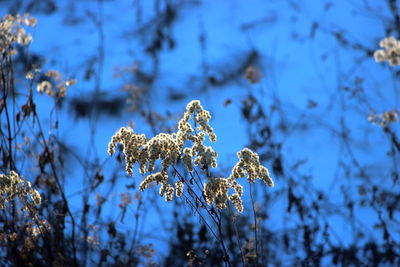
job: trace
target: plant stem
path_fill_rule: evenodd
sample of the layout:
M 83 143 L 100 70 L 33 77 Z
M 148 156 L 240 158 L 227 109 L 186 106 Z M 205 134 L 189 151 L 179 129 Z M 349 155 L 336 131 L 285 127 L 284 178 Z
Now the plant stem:
M 258 246 L 257 229 L 257 218 L 254 203 L 252 188 L 252 184 L 250 182 L 250 195 L 252 204 L 252 208 L 254 217 L 254 229 L 255 247 L 255 252 L 256 266 L 258 266 Z

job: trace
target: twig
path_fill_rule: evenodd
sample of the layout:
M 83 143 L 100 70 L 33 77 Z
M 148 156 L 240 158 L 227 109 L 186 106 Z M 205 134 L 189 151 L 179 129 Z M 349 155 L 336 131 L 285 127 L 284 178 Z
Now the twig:
M 254 217 L 254 227 L 255 245 L 255 250 L 256 262 L 256 266 L 258 266 L 258 246 L 257 229 L 257 218 L 254 203 L 252 188 L 252 184 L 250 182 L 249 186 L 250 190 L 250 195 L 252 204 L 252 208 Z

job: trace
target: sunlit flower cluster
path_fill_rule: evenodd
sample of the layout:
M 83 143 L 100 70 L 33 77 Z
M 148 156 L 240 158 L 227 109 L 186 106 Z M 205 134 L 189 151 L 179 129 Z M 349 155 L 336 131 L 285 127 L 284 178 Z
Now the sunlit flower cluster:
M 253 184 L 257 178 L 264 181 L 268 186 L 273 187 L 274 185 L 273 181 L 270 176 L 268 169 L 260 164 L 258 154 L 247 148 L 245 148 L 237 153 L 239 160 L 232 170 L 231 174 L 227 179 L 223 178 L 212 178 L 207 181 L 204 186 L 204 194 L 207 204 L 211 205 L 214 201 L 217 208 L 222 209 L 226 208 L 228 199 L 233 203 L 238 212 L 243 212 L 243 206 L 241 198 L 243 193 L 243 187 L 235 180 L 246 176 L 249 183 Z M 229 196 L 228 191 L 231 187 L 235 192 Z
M 138 162 L 140 173 L 153 172 L 155 168 L 156 161 L 160 159 L 162 163 L 162 168 L 160 172 L 153 173 L 149 175 L 141 182 L 139 187 L 142 191 L 146 189 L 150 183 L 154 182 L 157 184 L 161 185 L 160 191 L 160 195 L 165 197 L 167 201 L 171 201 L 175 190 L 168 182 L 168 175 L 167 173 L 168 167 L 175 163 L 179 155 L 179 148 L 175 140 L 171 135 L 163 133 L 159 134 L 150 140 L 146 138 L 144 134 L 135 134 L 132 129 L 128 127 L 122 127 L 112 138 L 108 146 L 108 153 L 112 156 L 115 152 L 115 148 L 118 142 L 123 145 L 123 152 L 125 156 L 126 166 L 126 171 L 128 175 L 133 175 L 133 165 Z
M 34 224 L 30 222 L 27 222 L 24 228 L 26 233 L 23 238 L 24 238 L 24 248 L 28 250 L 28 251 L 34 249 L 36 246 L 39 236 L 44 234 L 50 231 L 51 230 L 51 226 L 47 220 L 36 220 L 36 223 Z
M 210 166 L 216 169 L 217 165 L 216 159 L 218 155 L 210 146 L 206 147 L 201 145 L 198 151 L 198 155 L 195 159 L 194 161 L 194 165 L 199 166 L 197 165 L 206 166 Z
M 152 182 L 160 186 L 159 194 L 165 197 L 165 201 L 172 201 L 174 193 L 178 198 L 183 194 L 184 186 L 184 181 L 180 180 L 172 184 L 169 180 L 168 169 L 180 160 L 189 172 L 194 172 L 194 166 L 198 166 L 204 170 L 210 167 L 216 168 L 218 155 L 211 146 L 204 146 L 206 135 L 211 142 L 216 142 L 216 136 L 212 128 L 209 124 L 211 117 L 210 113 L 203 108 L 197 99 L 187 104 L 186 111 L 178 124 L 178 130 L 171 134 L 161 133 L 150 139 L 143 134 L 138 134 L 128 127 L 122 127 L 113 135 L 108 146 L 108 154 L 113 156 L 118 143 L 123 145 L 123 153 L 125 157 L 127 175 L 133 175 L 133 165 L 138 162 L 140 174 L 150 173 L 140 182 L 139 189 L 143 192 Z M 218 209 L 223 209 L 227 207 L 227 201 L 230 200 L 239 212 L 243 212 L 243 207 L 241 197 L 243 193 L 243 187 L 235 180 L 246 176 L 249 182 L 254 183 L 255 179 L 259 178 L 272 187 L 273 183 L 266 168 L 260 164 L 258 155 L 246 148 L 238 153 L 239 161 L 233 169 L 229 178 L 218 178 L 208 177 L 208 181 L 204 184 L 203 195 L 208 205 L 215 203 Z M 156 163 L 161 160 L 161 169 L 155 173 Z M 232 195 L 227 194 L 230 189 L 234 191 Z
M 228 199 L 233 203 L 237 211 L 242 212 L 243 210 L 243 206 L 241 198 L 243 192 L 242 187 L 234 180 L 232 184 L 227 178 L 210 178 L 204 185 L 203 195 L 208 205 L 212 205 L 215 202 L 217 209 L 223 209 L 227 208 L 227 203 Z M 235 192 L 231 195 L 228 194 L 228 191 L 231 187 Z
M 147 170 L 150 172 L 154 171 L 155 163 L 158 159 L 162 159 L 162 172 L 166 172 L 169 166 L 175 163 L 179 155 L 180 151 L 179 147 L 176 141 L 171 134 L 161 133 L 148 141 L 144 147 L 145 155 L 144 155 L 148 161 L 148 166 Z M 145 173 L 145 165 L 141 164 L 140 169 L 141 173 Z
M 138 134 L 134 133 L 130 127 L 122 127 L 113 135 L 109 144 L 108 145 L 108 154 L 112 156 L 115 152 L 115 148 L 118 143 L 123 144 L 123 152 L 125 156 L 126 170 L 128 176 L 133 174 L 132 168 L 134 163 L 140 162 L 141 166 L 145 166 L 147 160 L 144 155 L 145 151 L 141 149 L 148 141 L 144 134 Z
M 235 180 L 246 176 L 249 183 L 253 184 L 257 178 L 262 179 L 268 186 L 273 187 L 274 185 L 273 181 L 270 176 L 268 169 L 260 164 L 258 154 L 247 148 L 245 148 L 237 153 L 239 160 L 232 170 L 231 174 L 227 179 L 223 178 L 210 178 L 205 184 L 203 194 L 206 200 L 207 204 L 211 205 L 214 201 L 217 208 L 222 209 L 226 208 L 228 199 L 233 203 L 237 211 L 242 212 L 243 210 L 243 206 L 241 198 L 243 193 L 243 187 Z M 231 187 L 235 192 L 229 196 L 228 191 Z
M 12 45 L 13 43 L 17 43 L 21 45 L 28 45 L 32 41 L 32 37 L 26 32 L 24 26 L 32 27 L 36 25 L 37 21 L 35 18 L 31 17 L 26 13 L 23 18 L 18 14 L 14 16 L 9 14 L 0 19 L 0 54 L 8 52 L 11 53 L 15 53 L 15 50 L 13 50 Z
M 229 197 L 228 195 L 228 191 L 231 186 L 226 178 L 210 178 L 204 185 L 203 195 L 208 205 L 212 205 L 214 201 L 218 209 L 223 209 L 227 208 L 227 201 Z
M 67 88 L 73 85 L 77 82 L 75 79 L 64 79 L 63 76 L 58 71 L 54 70 L 50 70 L 45 73 L 46 77 L 52 80 L 53 80 L 55 86 L 53 88 L 53 84 L 48 80 L 44 80 L 38 83 L 37 86 L 37 91 L 40 93 L 44 93 L 50 96 L 54 96 L 55 95 L 60 98 L 65 97 L 67 92 Z M 33 79 L 33 74 L 34 73 L 30 72 L 26 75 L 28 79 Z
M 141 191 L 144 191 L 150 183 L 155 182 L 161 185 L 159 192 L 160 196 L 165 196 L 165 199 L 168 203 L 168 201 L 172 201 L 174 192 L 175 192 L 175 188 L 168 183 L 168 177 L 167 172 L 157 172 L 147 176 L 144 180 L 140 183 L 139 188 Z M 182 189 L 178 189 L 183 191 L 183 186 Z M 177 195 L 178 197 L 178 192 Z
M 247 148 L 245 148 L 237 153 L 239 160 L 235 166 L 233 167 L 232 172 L 228 179 L 231 183 L 236 179 L 246 176 L 250 184 L 254 183 L 256 178 L 262 179 L 268 186 L 273 187 L 274 185 L 273 181 L 270 176 L 268 169 L 260 164 L 258 154 L 254 152 Z
M 384 126 L 388 125 L 390 123 L 396 123 L 398 120 L 399 112 L 395 110 L 390 110 L 392 111 L 387 111 L 381 114 L 372 114 L 368 116 L 368 120 L 372 123 L 374 124 L 378 124 L 383 127 Z
M 235 193 L 230 196 L 229 197 L 230 201 L 234 204 L 235 207 L 238 212 L 243 212 L 243 206 L 241 198 L 241 195 L 237 194 L 239 193 Z
M 379 43 L 379 46 L 383 48 L 376 51 L 375 50 L 374 57 L 377 62 L 387 61 L 391 66 L 393 66 L 400 65 L 400 41 L 396 40 L 394 37 L 388 37 L 384 39 Z
M 32 199 L 34 204 L 37 205 L 41 204 L 41 197 L 38 191 L 31 187 L 31 183 L 25 180 L 21 177 L 14 171 L 11 171 L 9 175 L 4 174 L 0 174 L 0 209 L 5 209 L 6 203 L 13 200 L 17 197 L 24 203 L 24 205 L 28 203 L 28 195 Z
M 188 171 L 191 172 L 193 171 L 193 161 L 192 163 L 193 152 L 191 148 L 186 147 L 183 151 L 183 155 L 182 153 L 181 158 Z
M 177 197 L 180 197 L 183 193 L 184 184 L 183 181 L 179 180 L 181 181 L 176 182 L 175 185 L 175 192 Z
M 49 95 L 50 96 L 54 95 L 53 94 L 52 85 L 49 81 L 45 80 L 46 81 L 43 81 L 39 83 L 38 83 L 37 87 L 37 91 L 40 93 L 45 93 Z
M 211 116 L 209 112 L 203 108 L 198 100 L 192 100 L 187 106 L 183 117 L 178 124 L 178 131 L 175 135 L 178 145 L 182 148 L 186 140 L 190 140 L 193 144 L 191 148 L 185 148 L 181 157 L 182 160 L 189 171 L 193 172 L 193 167 L 192 162 L 194 165 L 209 166 L 216 168 L 217 166 L 217 159 L 218 155 L 210 146 L 206 147 L 203 143 L 205 140 L 205 136 L 208 135 L 209 140 L 212 142 L 216 142 L 216 135 L 209 123 Z M 193 129 L 192 125 L 189 122 L 193 115 L 193 119 L 195 128 Z
M 108 147 L 108 151 L 109 155 L 114 155 L 117 143 L 123 144 L 123 154 L 125 155 L 126 171 L 128 175 L 133 175 L 133 165 L 138 162 L 140 173 L 153 172 L 157 161 L 161 159 L 161 171 L 148 175 L 141 183 L 139 188 L 143 191 L 152 182 L 161 185 L 160 191 L 160 195 L 165 197 L 167 201 L 172 200 L 174 192 L 179 197 L 183 192 L 183 183 L 176 183 L 175 187 L 168 183 L 168 168 L 176 162 L 180 158 L 189 171 L 193 171 L 193 165 L 217 167 L 217 153 L 210 147 L 206 147 L 203 143 L 207 134 L 211 142 L 217 139 L 212 127 L 208 124 L 211 117 L 210 113 L 202 108 L 199 101 L 196 100 L 189 103 L 183 116 L 178 125 L 178 131 L 172 134 L 161 133 L 148 140 L 145 135 L 134 133 L 132 129 L 128 127 L 121 127 L 112 137 Z M 192 147 L 184 147 L 186 140 L 193 143 Z M 194 122 L 194 127 L 189 123 L 191 118 Z
M 212 128 L 209 124 L 211 117 L 210 113 L 201 106 L 200 101 L 194 100 L 187 104 L 186 111 L 181 119 L 178 124 L 178 131 L 176 134 L 176 138 L 180 145 L 183 146 L 183 143 L 187 140 L 189 140 L 196 144 L 203 142 L 205 135 L 208 135 L 211 142 L 216 142 L 216 136 Z M 195 128 L 194 130 L 192 126 L 189 121 L 192 117 L 193 119 Z

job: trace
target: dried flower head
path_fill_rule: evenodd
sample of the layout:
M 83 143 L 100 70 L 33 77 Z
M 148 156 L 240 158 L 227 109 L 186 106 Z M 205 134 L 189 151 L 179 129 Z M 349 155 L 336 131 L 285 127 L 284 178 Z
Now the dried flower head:
M 273 187 L 274 185 L 273 181 L 270 176 L 268 169 L 260 164 L 258 154 L 254 152 L 247 148 L 245 148 L 237 153 L 239 160 L 232 170 L 232 172 L 228 180 L 232 181 L 239 178 L 246 176 L 250 184 L 254 183 L 256 178 L 262 179 L 268 186 Z
M 36 26 L 37 22 L 37 19 L 33 17 L 29 17 L 25 16 L 24 23 L 25 21 L 26 26 L 31 27 L 32 27 Z
M 0 174 L 0 209 L 5 209 L 6 202 L 12 201 L 16 196 L 23 202 L 24 206 L 28 203 L 28 195 L 36 206 L 41 204 L 41 197 L 37 190 L 33 189 L 30 182 L 25 180 L 21 177 L 14 171 L 11 171 L 9 175 Z
M 181 181 L 176 182 L 175 185 L 175 192 L 177 197 L 180 197 L 183 193 L 184 184 L 183 181 L 179 180 Z
M 229 197 L 230 201 L 234 204 L 235 207 L 238 212 L 243 212 L 243 206 L 241 198 L 239 194 L 237 193 L 235 193 L 230 196 Z
M 33 17 L 29 17 L 29 15 L 25 15 L 24 19 L 18 14 L 14 16 L 9 14 L 4 16 L 4 17 L 0 19 L 0 54 L 6 53 L 10 53 L 14 50 L 12 46 L 15 42 L 21 45 L 28 45 L 32 41 L 32 37 L 27 33 L 23 27 L 24 23 L 28 26 L 32 27 L 36 24 L 37 20 Z
M 220 209 L 224 209 L 227 207 L 227 203 L 226 203 L 229 197 L 228 195 L 228 191 L 231 186 L 227 179 L 223 178 L 210 178 L 204 185 L 204 189 L 203 194 L 206 201 L 208 205 L 212 205 L 213 202 L 215 202 L 217 208 Z
M 379 43 L 379 46 L 383 48 L 383 49 L 376 50 L 374 54 L 375 61 L 379 62 L 386 61 L 391 65 L 389 66 L 395 66 L 400 65 L 400 41 L 397 40 L 393 37 L 388 37 L 384 39 Z
M 252 66 L 248 66 L 245 70 L 245 77 L 247 81 L 253 84 L 257 83 L 261 80 L 262 76 L 259 69 Z
M 138 162 L 140 173 L 153 172 L 157 161 L 161 159 L 161 171 L 149 175 L 141 182 L 140 187 L 142 191 L 147 187 L 149 183 L 154 182 L 161 185 L 160 195 L 165 196 L 167 201 L 171 200 L 175 190 L 173 186 L 168 183 L 168 178 L 167 171 L 179 158 L 182 159 L 186 167 L 190 172 L 193 171 L 193 165 L 210 166 L 215 168 L 217 165 L 217 153 L 210 147 L 203 146 L 204 139 L 208 134 L 210 141 L 215 141 L 216 137 L 212 127 L 208 125 L 211 118 L 210 113 L 203 109 L 199 101 L 195 100 L 187 104 L 186 111 L 178 125 L 178 131 L 171 134 L 161 133 L 148 140 L 143 134 L 136 134 L 130 127 L 122 127 L 113 135 L 108 146 L 108 154 L 112 156 L 115 152 L 115 148 L 118 143 L 123 144 L 123 153 L 125 157 L 127 175 L 133 175 L 133 165 Z M 183 184 L 177 182 L 176 189 L 176 195 L 179 196 L 183 193 Z M 186 141 L 193 142 L 192 147 L 183 147 Z M 193 118 L 194 126 L 189 123 Z
M 214 201 L 217 208 L 222 209 L 226 208 L 228 199 L 233 203 L 238 212 L 243 212 L 243 207 L 241 197 L 243 193 L 243 187 L 235 180 L 237 179 L 246 176 L 250 184 L 254 183 L 256 178 L 262 179 L 268 186 L 273 187 L 274 185 L 273 181 L 270 176 L 268 169 L 260 164 L 258 154 L 247 148 L 245 148 L 237 153 L 239 160 L 237 164 L 233 168 L 231 174 L 227 179 L 223 178 L 210 178 L 204 185 L 203 195 L 208 205 L 212 205 Z M 231 188 L 235 191 L 233 194 L 229 196 L 227 191 Z
M 133 164 L 140 161 L 146 163 L 146 159 L 140 155 L 144 154 L 141 149 L 146 143 L 147 139 L 144 134 L 138 134 L 134 133 L 130 127 L 122 127 L 113 135 L 109 144 L 108 145 L 108 153 L 110 156 L 114 154 L 117 143 L 123 144 L 123 152 L 125 156 L 126 166 L 126 170 L 128 175 L 132 175 Z
M 374 124 L 378 124 L 383 127 L 389 124 L 390 123 L 396 123 L 398 120 L 398 112 L 397 110 L 393 110 L 391 111 L 387 111 L 381 114 L 372 114 L 368 116 L 368 120 L 372 123 Z
M 49 70 L 45 72 L 45 76 L 52 81 L 55 86 L 53 87 L 51 82 L 49 81 L 43 81 L 37 85 L 37 91 L 40 93 L 45 93 L 49 95 L 50 96 L 55 96 L 61 98 L 65 97 L 67 92 L 67 88 L 73 85 L 78 81 L 74 79 L 65 80 L 60 72 L 56 70 Z
M 29 72 L 26 73 L 26 79 L 31 80 L 34 78 L 34 74 L 33 73 L 29 71 Z
M 217 209 L 224 209 L 227 207 L 227 203 L 228 199 L 233 203 L 238 212 L 243 212 L 243 207 L 241 198 L 242 194 L 242 188 L 235 180 L 232 184 L 227 178 L 210 178 L 204 185 L 203 195 L 208 205 L 212 205 L 215 202 Z M 229 196 L 228 192 L 230 188 L 233 188 L 234 192 L 233 194 Z
M 37 91 L 40 93 L 45 93 L 51 96 L 54 94 L 53 87 L 51 83 L 48 81 L 47 80 L 40 82 L 37 86 Z
M 77 83 L 77 80 L 75 79 L 69 79 L 71 80 L 67 80 L 65 83 L 66 87 L 67 85 L 68 87 L 73 85 Z
M 210 113 L 203 108 L 198 100 L 194 100 L 187 105 L 186 110 L 178 124 L 178 130 L 171 134 L 161 133 L 150 139 L 143 134 L 134 133 L 130 127 L 122 127 L 113 135 L 108 145 L 108 155 L 114 155 L 117 144 L 122 144 L 125 158 L 126 171 L 128 175 L 133 175 L 133 165 L 138 162 L 140 174 L 150 173 L 140 182 L 139 188 L 142 192 L 152 183 L 160 185 L 159 194 L 165 197 L 165 201 L 171 201 L 175 192 L 177 198 L 183 194 L 184 184 L 182 180 L 177 181 L 174 185 L 169 182 L 168 169 L 180 159 L 189 172 L 194 172 L 194 166 L 199 166 L 203 169 L 210 167 L 216 168 L 218 155 L 211 146 L 207 146 L 203 144 L 207 135 L 211 142 L 216 142 L 216 136 L 209 124 L 211 117 Z M 231 201 L 239 212 L 243 212 L 243 207 L 241 197 L 243 193 L 243 187 L 235 180 L 246 175 L 249 182 L 254 183 L 255 179 L 260 178 L 271 187 L 274 185 L 267 168 L 260 164 L 258 154 L 246 148 L 238 153 L 239 161 L 234 167 L 231 175 L 227 178 L 211 178 L 204 184 L 203 195 L 208 205 L 215 203 L 218 209 L 223 209 L 227 207 L 227 200 Z M 161 170 L 154 173 L 157 161 L 161 161 Z M 227 194 L 230 189 L 235 192 L 231 195 Z M 190 143 L 192 146 L 184 146 Z
M 55 70 L 49 70 L 45 72 L 45 76 L 50 77 L 48 78 L 52 78 L 57 81 L 61 80 L 61 75 L 59 71 Z

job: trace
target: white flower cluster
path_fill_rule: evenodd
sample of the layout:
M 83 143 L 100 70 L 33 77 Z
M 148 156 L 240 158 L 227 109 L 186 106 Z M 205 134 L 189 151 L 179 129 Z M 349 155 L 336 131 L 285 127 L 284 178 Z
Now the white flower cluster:
M 29 223 L 28 223 L 26 228 L 26 232 L 31 234 L 31 236 L 36 237 L 38 237 L 41 232 L 43 232 L 51 230 L 51 226 L 49 222 L 46 220 L 38 220 L 36 225 Z
M 226 178 L 210 178 L 204 185 L 204 189 L 203 194 L 206 201 L 208 205 L 212 205 L 213 202 L 215 202 L 217 208 L 220 209 L 224 209 L 228 206 L 227 205 L 226 203 L 229 197 L 228 196 L 228 191 L 231 186 Z
M 44 80 L 37 84 L 37 91 L 40 93 L 45 93 L 50 96 L 54 96 L 55 95 L 59 97 L 65 97 L 67 92 L 67 88 L 68 88 L 73 85 L 78 81 L 74 79 L 65 80 L 62 74 L 55 70 L 50 70 L 45 73 L 46 74 L 44 75 L 53 80 L 55 84 L 55 85 L 54 89 L 51 82 L 47 80 Z M 34 76 L 32 72 L 31 72 L 27 74 L 27 77 L 33 79 Z M 56 89 L 58 90 L 53 90 Z
M 183 190 L 184 186 L 183 181 L 179 180 L 181 181 L 176 182 L 175 185 L 175 192 L 177 197 L 179 197 L 183 194 Z
M 31 42 L 32 38 L 29 34 L 28 35 L 23 27 L 24 24 L 29 27 L 32 27 L 36 25 L 37 21 L 35 18 L 31 17 L 27 14 L 22 17 L 18 14 L 14 16 L 9 14 L 0 19 L 0 25 L 0 54 L 7 52 L 11 52 L 12 44 L 16 42 L 22 45 L 27 45 Z
M 122 127 L 113 135 L 108 146 L 108 153 L 113 156 L 117 143 L 123 144 L 123 153 L 125 156 L 127 174 L 132 176 L 132 170 L 135 163 L 139 164 L 140 173 L 144 174 L 147 172 L 151 173 L 139 184 L 139 188 L 142 192 L 153 182 L 161 186 L 159 191 L 160 195 L 165 197 L 166 201 L 172 201 L 174 193 L 179 198 L 183 193 L 184 185 L 183 181 L 176 182 L 174 186 L 169 183 L 168 178 L 168 168 L 172 165 L 180 158 L 189 172 L 193 171 L 195 166 L 200 165 L 202 168 L 210 166 L 214 168 L 217 167 L 217 158 L 218 154 L 209 146 L 203 145 L 206 135 L 212 143 L 216 141 L 216 136 L 209 124 L 211 117 L 210 113 L 202 108 L 198 100 L 194 100 L 189 103 L 183 116 L 178 125 L 178 131 L 172 134 L 160 133 L 151 139 L 147 139 L 145 135 L 134 133 L 132 129 L 128 127 Z M 256 178 L 260 178 L 271 187 L 274 185 L 267 168 L 260 164 L 258 155 L 247 148 L 237 153 L 239 160 L 233 169 L 231 175 L 227 178 L 211 178 L 204 184 L 203 195 L 208 205 L 212 205 L 215 201 L 217 209 L 223 209 L 227 207 L 227 201 L 230 200 L 239 212 L 243 212 L 243 207 L 241 197 L 243 193 L 243 187 L 237 183 L 236 179 L 246 176 L 250 183 L 254 183 Z M 161 160 L 161 170 L 153 173 L 157 160 Z M 231 196 L 228 194 L 228 190 L 232 188 L 234 192 Z M 191 147 L 184 147 L 189 142 L 193 143 Z M 194 122 L 194 126 L 189 122 L 192 118 Z
M 39 83 L 38 83 L 37 87 L 37 91 L 40 93 L 45 93 L 51 96 L 52 94 L 53 96 L 52 85 L 49 81 L 45 80 L 43 81 Z
M 245 148 L 237 153 L 239 160 L 235 166 L 233 167 L 232 172 L 228 179 L 231 183 L 236 179 L 243 177 L 247 174 L 247 179 L 251 184 L 254 183 L 256 178 L 262 179 L 268 186 L 273 187 L 274 185 L 273 181 L 270 176 L 268 169 L 260 164 L 258 154 L 254 152 L 247 148 Z
M 148 167 L 148 171 L 150 172 L 154 171 L 154 167 L 155 163 L 158 159 L 162 159 L 162 172 L 167 172 L 168 167 L 176 162 L 180 152 L 180 149 L 176 141 L 171 134 L 161 133 L 148 141 L 144 147 L 145 154 L 144 157 L 148 160 L 149 164 Z M 141 164 L 140 169 L 141 173 L 145 173 L 145 166 Z
M 175 190 L 169 183 L 168 185 L 168 176 L 166 171 L 161 171 L 163 172 L 157 172 L 149 175 L 140 183 L 139 188 L 142 192 L 143 191 L 147 188 L 150 183 L 155 182 L 157 183 L 155 184 L 161 184 L 161 186 L 159 192 L 160 196 L 165 196 L 166 201 L 171 201 L 173 197 L 173 194 Z M 183 191 L 183 187 L 182 185 L 182 189 Z
M 199 100 L 192 100 L 187 106 L 183 117 L 179 122 L 178 127 L 178 131 L 175 136 L 178 143 L 181 148 L 187 140 L 191 141 L 193 144 L 191 148 L 188 147 L 184 149 L 181 158 L 188 170 L 192 173 L 193 167 L 192 163 L 197 166 L 201 164 L 203 166 L 210 166 L 216 169 L 217 165 L 216 161 L 218 154 L 210 146 L 206 147 L 203 143 L 205 140 L 205 136 L 208 135 L 210 142 L 216 142 L 216 135 L 213 131 L 213 128 L 208 124 L 211 117 L 210 113 L 202 108 Z M 196 126 L 194 130 L 189 122 L 192 117 Z M 191 161 L 194 157 L 194 162 Z
M 21 177 L 14 171 L 11 171 L 9 175 L 0 174 L 0 209 L 5 209 L 6 203 L 13 200 L 17 196 L 23 201 L 24 205 L 27 203 L 27 197 L 29 196 L 33 201 L 35 205 L 39 205 L 41 202 L 41 197 L 38 191 L 32 188 L 30 182 L 25 180 Z
M 123 144 L 123 152 L 125 156 L 126 171 L 129 176 L 133 174 L 132 168 L 134 163 L 140 162 L 141 166 L 146 164 L 146 159 L 143 154 L 146 152 L 141 149 L 148 141 L 144 134 L 138 134 L 134 133 L 130 127 L 121 127 L 111 139 L 110 143 L 108 145 L 108 153 L 110 156 L 114 154 L 117 143 Z
M 162 166 L 161 171 L 149 175 L 140 183 L 140 190 L 144 191 L 151 182 L 161 185 L 160 191 L 160 195 L 165 197 L 167 201 L 171 201 L 175 192 L 178 197 L 182 195 L 184 186 L 182 182 L 177 182 L 174 187 L 168 183 L 168 168 L 176 162 L 180 157 L 189 171 L 193 171 L 193 164 L 198 165 L 216 167 L 218 162 L 216 162 L 217 154 L 211 147 L 206 147 L 203 143 L 207 134 L 211 142 L 217 140 L 213 128 L 208 125 L 211 116 L 208 111 L 204 110 L 199 101 L 195 100 L 187 104 L 186 111 L 179 123 L 178 131 L 172 134 L 160 133 L 151 139 L 147 139 L 145 135 L 134 133 L 132 129 L 128 127 L 122 127 L 113 135 L 108 146 L 108 151 L 109 155 L 114 155 L 117 143 L 123 144 L 123 154 L 125 155 L 126 167 L 126 171 L 128 175 L 133 175 L 133 165 L 139 162 L 139 169 L 142 174 L 154 171 L 157 160 L 161 160 Z M 184 147 L 186 141 L 190 141 L 193 143 L 192 147 Z M 195 125 L 200 125 L 193 128 L 189 121 L 192 117 Z
M 374 57 L 377 62 L 387 61 L 392 66 L 400 65 L 400 41 L 396 40 L 394 37 L 388 37 L 384 39 L 379 43 L 379 46 L 383 48 L 378 50 L 374 52 Z
M 268 169 L 260 164 L 258 154 L 245 147 L 244 149 L 238 152 L 237 155 L 239 159 L 238 163 L 233 167 L 231 175 L 227 179 L 223 178 L 210 178 L 204 185 L 204 189 L 203 194 L 206 200 L 207 204 L 211 205 L 215 200 L 216 207 L 219 209 L 223 209 L 227 207 L 227 200 L 229 199 L 234 205 L 238 212 L 243 212 L 243 206 L 241 198 L 243 192 L 243 187 L 235 180 L 246 176 L 250 184 L 254 183 L 256 178 L 262 179 L 268 186 L 273 187 L 274 185 L 273 181 L 270 176 Z M 229 196 L 228 191 L 231 187 L 235 193 Z
M 393 110 L 391 111 L 387 111 L 381 114 L 372 114 L 368 116 L 368 120 L 372 123 L 374 124 L 378 124 L 383 127 L 388 125 L 390 123 L 395 123 L 398 121 L 399 113 L 397 110 Z
M 235 207 L 239 212 L 243 212 L 243 206 L 241 198 L 243 192 L 241 184 L 240 186 L 235 180 L 234 184 L 229 182 L 229 180 L 225 178 L 210 178 L 204 185 L 203 195 L 208 205 L 212 205 L 213 202 L 215 202 L 217 209 L 223 209 L 227 208 L 227 204 L 228 198 L 233 203 Z M 229 196 L 227 191 L 231 188 L 236 192 Z

